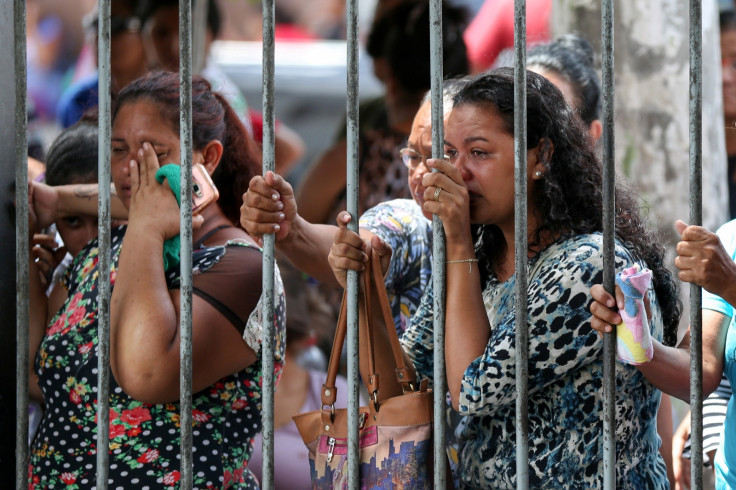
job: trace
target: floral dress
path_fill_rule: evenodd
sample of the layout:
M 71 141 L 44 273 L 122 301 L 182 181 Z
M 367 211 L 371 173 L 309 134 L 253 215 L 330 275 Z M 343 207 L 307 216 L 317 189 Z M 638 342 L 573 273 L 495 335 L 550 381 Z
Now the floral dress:
M 579 235 L 556 243 L 528 261 L 529 390 L 529 476 L 531 488 L 602 488 L 603 461 L 602 390 L 602 341 L 590 325 L 590 286 L 602 283 L 602 234 Z M 503 283 L 491 277 L 482 293 L 491 329 L 485 351 L 466 368 L 461 381 L 459 410 L 466 422 L 460 438 L 460 457 L 457 475 L 463 488 L 516 489 L 516 436 L 515 325 L 514 276 Z M 624 489 L 669 489 L 664 463 L 659 453 L 660 439 L 657 433 L 656 418 L 661 395 L 634 366 L 616 365 L 616 487 Z M 401 342 L 421 375 L 431 379 L 433 366 L 432 309 L 433 296 L 430 291 L 425 297 Z M 655 295 L 650 293 L 652 337 L 661 340 L 663 331 L 661 311 Z M 616 271 L 635 264 L 632 255 L 618 242 L 615 251 Z
M 77 257 L 64 281 L 69 290 L 67 301 L 48 327 L 35 359 L 35 368 L 46 404 L 46 413 L 32 447 L 29 468 L 29 488 L 92 488 L 96 483 L 98 337 L 97 304 L 98 251 L 95 239 Z M 258 356 L 256 361 L 244 370 L 223 378 L 213 385 L 193 395 L 192 404 L 193 426 L 193 482 L 195 488 L 258 488 L 257 480 L 247 469 L 253 438 L 261 429 L 261 396 L 262 368 L 260 342 L 260 300 L 258 306 L 239 327 L 248 343 Z M 179 402 L 155 405 L 143 403 L 126 396 L 112 375 L 110 381 L 109 473 L 108 482 L 111 489 L 177 488 L 180 475 L 179 447 L 180 441 Z M 250 245 L 233 241 L 224 246 L 196 248 L 193 255 L 194 284 L 196 289 L 198 275 L 216 274 L 225 270 L 220 265 L 246 260 L 251 263 L 260 250 Z M 274 323 L 276 327 L 274 376 L 279 376 L 283 366 L 285 339 L 285 305 L 280 276 L 276 273 L 277 288 Z M 113 229 L 111 282 L 114 286 L 119 255 L 125 227 Z M 168 273 L 167 280 L 170 290 L 178 287 L 177 271 Z

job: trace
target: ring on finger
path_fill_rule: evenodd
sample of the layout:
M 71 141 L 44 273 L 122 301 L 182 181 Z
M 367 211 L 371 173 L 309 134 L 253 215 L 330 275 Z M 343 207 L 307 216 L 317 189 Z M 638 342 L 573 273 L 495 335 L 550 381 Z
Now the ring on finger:
M 439 201 L 439 197 L 442 190 L 442 188 L 437 187 L 435 191 L 433 196 L 433 200 L 438 201 Z

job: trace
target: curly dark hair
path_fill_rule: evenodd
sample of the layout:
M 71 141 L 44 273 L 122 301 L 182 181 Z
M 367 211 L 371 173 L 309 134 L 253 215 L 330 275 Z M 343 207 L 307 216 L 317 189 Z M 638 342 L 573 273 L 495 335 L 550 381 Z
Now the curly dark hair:
M 192 136 L 194 150 L 202 150 L 210 141 L 217 140 L 223 144 L 223 153 L 219 164 L 212 175 L 213 182 L 220 192 L 218 203 L 227 217 L 235 226 L 239 226 L 240 208 L 242 204 L 242 194 L 247 190 L 250 179 L 261 172 L 260 154 L 256 150 L 256 145 L 233 110 L 221 94 L 213 91 L 210 84 L 203 77 L 195 76 L 192 80 Z M 163 71 L 154 71 L 133 82 L 122 90 L 115 99 L 112 112 L 113 121 L 122 105 L 140 100 L 146 100 L 158 106 L 164 119 L 168 121 L 172 129 L 178 134 L 180 129 L 179 120 L 179 74 Z
M 527 148 L 531 149 L 541 144 L 542 162 L 545 167 L 545 176 L 533 203 L 541 218 L 541 224 L 529 238 L 530 250 L 540 245 L 542 236 L 554 236 L 562 239 L 581 234 L 602 232 L 603 190 L 602 167 L 589 140 L 584 123 L 566 103 L 563 96 L 556 86 L 540 75 L 527 70 Z M 662 309 L 665 345 L 674 345 L 682 306 L 678 298 L 676 282 L 665 264 L 665 248 L 660 238 L 648 227 L 640 213 L 638 197 L 622 182 L 618 181 L 615 189 L 616 237 L 640 260 L 644 261 L 653 272 L 653 286 Z M 490 107 L 499 114 L 508 133 L 514 135 L 514 77 L 512 68 L 500 68 L 480 75 L 465 86 L 455 97 L 454 108 L 469 105 Z M 481 279 L 485 283 L 497 266 L 507 245 L 499 228 L 494 225 L 474 225 L 473 232 L 477 254 L 481 264 Z

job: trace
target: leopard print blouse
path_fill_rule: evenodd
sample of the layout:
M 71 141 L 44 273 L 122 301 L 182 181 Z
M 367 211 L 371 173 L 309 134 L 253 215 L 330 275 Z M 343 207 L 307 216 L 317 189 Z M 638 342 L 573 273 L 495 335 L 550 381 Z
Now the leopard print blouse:
M 579 235 L 552 245 L 528 262 L 529 385 L 528 412 L 530 487 L 535 488 L 602 488 L 603 460 L 602 389 L 602 341 L 590 325 L 590 286 L 602 283 L 602 234 Z M 491 328 L 490 337 L 484 353 L 469 365 L 463 375 L 458 409 L 468 422 L 461 435 L 458 476 L 464 488 L 516 488 L 516 423 L 514 275 L 504 283 L 492 278 L 482 292 Z M 656 430 L 656 417 L 661 395 L 634 366 L 616 364 L 616 487 L 631 489 L 669 489 L 664 462 L 658 452 L 661 441 Z M 420 373 L 431 379 L 433 368 L 432 330 L 432 294 L 429 290 L 401 341 Z M 652 337 L 662 340 L 663 326 L 659 304 L 654 295 L 650 294 L 653 316 L 651 321 Z M 618 272 L 636 262 L 630 252 L 617 241 L 615 251 L 615 267 Z

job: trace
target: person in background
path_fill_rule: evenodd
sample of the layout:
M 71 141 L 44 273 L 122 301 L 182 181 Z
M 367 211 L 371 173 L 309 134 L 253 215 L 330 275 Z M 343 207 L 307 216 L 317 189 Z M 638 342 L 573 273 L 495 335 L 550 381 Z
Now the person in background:
M 367 51 L 373 60 L 375 75 L 385 84 L 385 96 L 361 105 L 359 121 L 359 215 L 385 200 L 410 198 L 411 194 L 406 185 L 407 169 L 399 157 L 399 150 L 403 147 L 423 98 L 430 87 L 429 3 L 409 0 L 379 4 L 380 10 L 372 26 L 367 43 Z M 311 223 L 332 224 L 339 211 L 345 208 L 347 138 L 341 131 L 335 144 L 307 169 L 295 192 L 301 216 Z M 465 75 L 468 71 L 465 43 L 461 36 L 466 24 L 465 11 L 443 2 L 442 13 L 444 77 L 449 78 Z
M 144 37 L 150 66 L 177 72 L 180 64 L 179 45 L 178 0 L 142 0 L 141 13 L 144 29 Z M 200 75 L 210 82 L 214 91 L 222 93 L 254 139 L 262 145 L 262 119 L 256 111 L 249 111 L 245 97 L 235 83 L 211 59 L 209 55 L 210 46 L 220 35 L 222 20 L 217 2 L 213 0 L 207 0 L 207 14 L 205 42 L 203 47 L 205 62 Z M 305 151 L 305 143 L 297 133 L 279 121 L 275 129 L 275 162 L 277 172 L 285 175 L 301 158 Z M 261 129 L 260 136 L 254 132 L 254 123 L 252 116 L 259 120 Z
M 62 131 L 53 142 L 48 152 L 44 180 L 47 185 L 54 186 L 77 184 L 96 184 L 98 167 L 98 123 L 96 118 L 84 118 L 74 125 Z M 62 244 L 57 243 L 56 236 L 47 234 L 36 234 L 33 239 L 34 245 L 31 252 L 41 275 L 42 282 L 46 288 L 53 287 L 61 278 L 73 259 L 85 245 L 97 236 L 98 227 L 97 216 L 80 214 L 76 216 L 66 216 L 58 220 L 54 225 Z
M 514 0 L 486 0 L 464 33 L 464 38 L 468 48 L 468 58 L 470 62 L 472 73 L 479 73 L 492 67 L 501 54 L 514 47 Z M 550 40 L 550 29 L 549 24 L 552 7 L 552 0 L 529 0 L 526 4 L 527 9 L 526 26 L 527 46 Z
M 141 21 L 138 15 L 139 0 L 112 0 L 110 4 L 111 13 L 110 24 L 110 63 L 111 91 L 113 96 L 134 80 L 146 73 L 148 66 L 141 34 Z M 57 119 L 60 125 L 65 128 L 77 122 L 86 111 L 98 106 L 98 89 L 99 73 L 94 73 L 71 86 L 62 96 L 57 107 Z M 98 17 L 96 8 L 86 16 L 85 24 L 89 34 L 94 40 L 94 52 L 97 56 Z
M 286 321 L 287 347 L 284 369 L 274 399 L 274 489 L 307 490 L 312 488 L 309 466 L 308 451 L 291 416 L 321 408 L 321 390 L 326 378 L 326 368 L 316 369 L 305 366 L 301 358 L 322 338 L 327 337 L 334 327 L 315 290 L 304 275 L 287 262 L 279 260 L 280 270 L 283 278 L 288 308 Z M 253 450 L 248 467 L 256 476 L 262 473 L 262 435 L 258 434 L 253 443 Z M 338 375 L 336 379 L 337 397 L 335 405 L 338 409 L 348 407 L 348 384 L 344 377 Z
M 128 212 L 128 225 L 111 230 L 111 271 L 99 271 L 97 241 L 92 241 L 78 255 L 61 284 L 46 298 L 35 276 L 35 264 L 31 262 L 31 342 L 29 346 L 47 409 L 32 448 L 28 471 L 29 483 L 39 487 L 92 486 L 95 480 L 96 450 L 98 275 L 110 276 L 112 291 L 110 303 L 110 449 L 109 483 L 114 487 L 131 488 L 176 486 L 180 476 L 179 337 L 180 269 L 170 252 L 164 256 L 167 240 L 179 234 L 180 210 L 167 179 L 177 177 L 180 159 L 178 74 L 156 71 L 123 88 L 112 111 L 111 172 L 117 193 Z M 263 373 L 261 354 L 261 317 L 262 250 L 246 232 L 236 226 L 241 190 L 261 170 L 259 157 L 239 119 L 221 95 L 213 92 L 206 81 L 196 76 L 192 82 L 193 162 L 205 166 L 221 196 L 193 218 L 192 356 L 193 478 L 195 487 L 258 488 L 257 481 L 247 468 L 252 439 L 261 429 L 261 384 L 264 376 L 279 376 L 283 367 L 285 310 L 283 287 L 277 270 L 274 279 L 274 372 Z M 50 187 L 32 184 L 29 190 L 29 228 L 35 230 L 66 215 L 79 213 L 68 200 L 88 206 L 87 199 L 72 198 Z M 170 173 L 160 183 L 154 176 L 159 170 Z M 161 169 L 161 163 L 174 163 Z
M 720 14 L 720 38 L 722 62 L 722 84 L 726 147 L 728 159 L 729 218 L 736 219 L 736 13 L 732 5 L 731 9 L 722 10 Z

